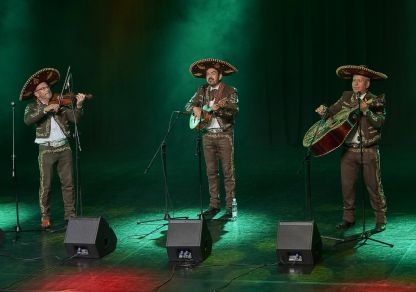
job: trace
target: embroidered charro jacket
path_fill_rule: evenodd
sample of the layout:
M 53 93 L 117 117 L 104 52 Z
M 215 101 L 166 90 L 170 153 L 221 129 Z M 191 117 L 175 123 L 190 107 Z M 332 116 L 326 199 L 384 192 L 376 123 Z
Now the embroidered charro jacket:
M 236 116 L 239 109 L 238 106 L 238 98 L 237 89 L 226 84 L 222 83 L 224 87 L 220 95 L 216 99 L 220 108 L 212 113 L 217 119 L 220 126 L 223 131 L 232 130 Z M 209 103 L 213 98 L 209 93 L 209 86 L 205 84 L 199 88 L 195 94 L 191 99 L 185 106 L 185 111 L 192 112 L 193 107 L 199 107 L 201 108 L 205 105 L 209 105 Z
M 46 106 L 37 100 L 35 102 L 31 103 L 26 106 L 24 116 L 24 120 L 25 124 L 29 125 L 36 124 L 36 138 L 46 138 L 50 136 L 51 124 L 51 119 L 52 115 L 53 115 L 57 123 L 67 138 L 70 134 L 69 122 L 74 122 L 74 115 L 75 113 L 75 118 L 78 122 L 80 116 L 82 112 L 82 109 L 78 109 L 75 107 L 73 115 L 71 108 L 64 106 L 60 107 L 59 111 L 55 114 L 47 113 L 43 113 Z
M 377 144 L 381 137 L 381 129 L 385 121 L 386 114 L 385 107 L 385 95 L 383 94 L 377 96 L 369 92 L 362 99 L 367 103 L 368 107 L 365 115 L 361 115 L 360 121 L 363 134 L 363 147 L 369 147 Z M 328 108 L 329 114 L 329 118 L 344 108 L 350 108 L 348 109 L 358 108 L 358 103 L 353 91 L 344 91 L 340 99 Z

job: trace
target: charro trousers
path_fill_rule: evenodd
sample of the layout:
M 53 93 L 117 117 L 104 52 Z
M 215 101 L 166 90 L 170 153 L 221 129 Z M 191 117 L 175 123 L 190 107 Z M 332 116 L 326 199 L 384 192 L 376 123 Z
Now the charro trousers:
M 377 145 L 369 148 L 363 148 L 363 175 L 364 183 L 370 199 L 370 202 L 375 214 L 376 224 L 387 224 L 386 215 L 387 206 L 380 175 L 380 157 Z M 341 160 L 341 176 L 343 199 L 343 221 L 354 222 L 355 220 L 354 212 L 355 208 L 356 188 L 357 177 L 360 172 L 361 156 L 360 149 L 354 148 L 345 148 Z
M 234 159 L 234 153 L 233 132 L 229 133 L 208 133 L 203 136 L 204 154 L 206 165 L 206 170 L 208 179 L 210 198 L 210 206 L 216 208 L 220 208 L 219 183 L 219 163 L 221 163 L 225 192 L 226 208 L 231 208 L 233 199 L 235 196 L 235 182 Z
M 72 176 L 72 153 L 69 144 L 58 147 L 54 147 L 39 145 L 39 154 L 38 158 L 40 175 L 39 201 L 42 218 L 50 218 L 51 187 L 54 169 L 56 167 L 59 178 L 60 178 L 61 188 L 64 206 L 64 219 L 67 220 L 71 217 L 75 217 L 75 209 L 74 192 Z

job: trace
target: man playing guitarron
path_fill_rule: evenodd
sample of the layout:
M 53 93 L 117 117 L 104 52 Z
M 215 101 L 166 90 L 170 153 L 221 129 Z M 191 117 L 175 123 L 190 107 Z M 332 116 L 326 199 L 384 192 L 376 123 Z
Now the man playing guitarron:
M 380 232 L 385 230 L 386 222 L 386 202 L 380 175 L 380 158 L 378 146 L 381 136 L 381 129 L 385 120 L 385 98 L 384 94 L 377 96 L 368 91 L 371 80 L 378 80 L 387 79 L 387 75 L 370 69 L 365 66 L 348 65 L 337 68 L 336 73 L 340 78 L 347 79 L 352 79 L 352 91 L 344 91 L 340 99 L 328 108 L 322 105 L 315 110 L 321 116 L 326 115 L 330 118 L 345 108 L 357 108 L 357 113 L 358 125 L 353 128 L 345 139 L 341 161 L 341 179 L 343 199 L 343 221 L 336 226 L 337 229 L 347 229 L 351 227 L 355 224 L 355 218 L 354 214 L 355 204 L 356 182 L 359 171 L 361 167 L 361 149 L 362 147 L 363 178 L 370 198 L 370 202 L 375 214 L 375 231 Z M 361 127 L 361 133 L 358 132 Z
M 232 202 L 235 195 L 234 152 L 234 141 L 233 128 L 236 115 L 238 111 L 238 97 L 236 89 L 223 83 L 221 77 L 234 74 L 238 70 L 227 62 L 216 59 L 203 59 L 193 63 L 190 67 L 190 71 L 193 76 L 199 78 L 205 78 L 207 83 L 200 87 L 185 107 L 186 111 L 194 113 L 190 120 L 201 121 L 203 125 L 195 125 L 196 128 L 202 129 L 204 134 L 203 139 L 205 161 L 209 187 L 210 199 L 209 208 L 202 214 L 206 216 L 214 216 L 220 211 L 219 180 L 218 166 L 219 160 L 221 163 L 224 181 L 226 208 L 225 217 L 231 217 L 231 213 Z

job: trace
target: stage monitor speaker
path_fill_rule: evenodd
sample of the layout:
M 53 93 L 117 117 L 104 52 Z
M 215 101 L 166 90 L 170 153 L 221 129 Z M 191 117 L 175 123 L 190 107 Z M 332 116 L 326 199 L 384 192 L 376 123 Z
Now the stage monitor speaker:
M 212 239 L 205 221 L 200 219 L 187 219 L 183 220 L 169 220 L 166 245 L 169 261 L 174 262 L 181 262 L 198 263 L 203 261 L 210 255 L 212 248 Z
M 313 265 L 318 261 L 321 255 L 322 243 L 318 229 L 314 221 L 304 221 L 290 222 L 280 221 L 278 226 L 277 245 L 277 259 L 280 264 L 290 264 Z
M 72 257 L 73 256 L 85 258 L 100 258 L 110 253 L 115 250 L 117 242 L 117 238 L 114 232 L 103 217 L 76 217 L 69 219 L 64 241 L 65 246 L 68 256 Z

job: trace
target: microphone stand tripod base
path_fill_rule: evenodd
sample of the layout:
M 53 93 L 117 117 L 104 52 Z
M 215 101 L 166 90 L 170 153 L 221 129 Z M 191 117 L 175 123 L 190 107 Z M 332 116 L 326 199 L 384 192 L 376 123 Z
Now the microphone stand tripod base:
M 340 238 L 328 236 L 321 236 L 321 238 L 336 241 L 334 245 L 335 246 L 348 243 L 357 242 L 358 245 L 361 246 L 365 245 L 368 240 L 386 245 L 392 248 L 394 247 L 394 245 L 383 241 L 371 238 L 372 235 L 380 233 L 380 232 L 375 231 L 375 229 L 371 230 L 370 230 L 362 232 L 358 234 L 351 235 L 344 238 Z M 364 241 L 362 242 L 360 244 L 360 241 Z

